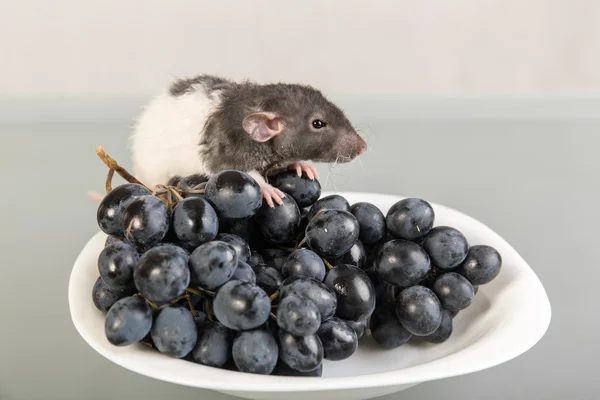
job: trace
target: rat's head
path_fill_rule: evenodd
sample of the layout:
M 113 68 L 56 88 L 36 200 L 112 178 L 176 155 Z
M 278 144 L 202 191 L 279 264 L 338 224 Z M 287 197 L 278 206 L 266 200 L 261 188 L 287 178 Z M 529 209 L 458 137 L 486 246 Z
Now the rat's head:
M 342 111 L 322 95 L 320 91 L 308 86 L 281 84 L 261 85 L 258 90 L 260 98 L 259 111 L 250 113 L 243 119 L 243 129 L 256 141 L 269 142 L 281 162 L 289 161 L 310 160 L 317 162 L 349 162 L 366 151 L 368 145 L 357 133 Z

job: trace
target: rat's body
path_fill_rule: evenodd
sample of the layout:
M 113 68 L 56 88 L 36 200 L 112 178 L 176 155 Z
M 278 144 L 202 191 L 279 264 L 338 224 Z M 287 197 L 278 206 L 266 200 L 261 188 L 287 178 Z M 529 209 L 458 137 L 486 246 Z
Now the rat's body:
M 168 182 L 171 178 L 199 174 L 208 176 L 226 169 L 235 169 L 248 172 L 258 181 L 268 202 L 273 198 L 279 203 L 283 194 L 265 183 L 261 176 L 267 167 L 273 164 L 287 165 L 313 178 L 316 172 L 302 161 L 331 162 L 344 162 L 349 161 L 366 150 L 366 144 L 355 131 L 341 110 L 326 99 L 319 91 L 307 86 L 283 84 L 260 85 L 248 82 L 238 83 L 214 76 L 203 75 L 194 78 L 179 80 L 151 101 L 139 118 L 132 140 L 134 173 L 139 180 L 150 187 Z

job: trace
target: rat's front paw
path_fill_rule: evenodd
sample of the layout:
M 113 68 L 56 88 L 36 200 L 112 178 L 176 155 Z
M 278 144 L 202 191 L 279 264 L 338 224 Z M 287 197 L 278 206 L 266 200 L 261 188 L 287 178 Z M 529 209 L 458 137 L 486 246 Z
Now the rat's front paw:
M 318 178 L 318 173 L 316 169 L 309 165 L 305 163 L 299 162 L 291 164 L 288 167 L 289 170 L 294 170 L 297 172 L 298 176 L 302 176 L 303 171 L 304 172 L 310 180 L 315 180 L 313 179 Z
M 284 204 L 282 199 L 286 196 L 283 192 L 269 184 L 265 183 L 260 185 L 263 198 L 264 198 L 268 205 L 272 208 L 274 207 L 274 202 L 280 205 Z

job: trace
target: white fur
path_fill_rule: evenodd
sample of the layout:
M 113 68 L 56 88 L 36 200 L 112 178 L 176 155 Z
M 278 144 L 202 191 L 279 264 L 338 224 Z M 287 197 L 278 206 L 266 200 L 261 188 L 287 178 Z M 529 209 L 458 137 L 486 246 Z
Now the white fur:
M 178 96 L 173 96 L 166 90 L 151 101 L 139 118 L 131 139 L 134 174 L 142 183 L 152 188 L 158 184 L 166 184 L 171 177 L 177 175 L 182 177 L 198 173 L 209 175 L 209 172 L 199 156 L 201 137 L 204 133 L 205 123 L 208 117 L 220 103 L 220 97 L 218 92 L 212 92 L 212 99 L 207 96 L 201 87 L 197 90 Z

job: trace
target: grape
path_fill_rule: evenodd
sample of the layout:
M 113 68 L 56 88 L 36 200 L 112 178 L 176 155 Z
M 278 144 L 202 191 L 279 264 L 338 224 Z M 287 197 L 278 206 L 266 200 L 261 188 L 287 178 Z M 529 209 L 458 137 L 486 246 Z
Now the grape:
M 151 328 L 152 324 L 152 312 L 145 300 L 140 297 L 133 296 L 123 298 L 117 301 L 108 311 L 105 322 L 105 331 L 108 341 L 115 346 L 126 346 L 140 341 L 147 335 Z
M 274 369 L 278 360 L 278 346 L 276 341 L 272 334 L 263 328 L 250 331 L 240 332 L 234 340 L 232 351 L 234 361 L 239 371 L 243 372 L 269 375 Z
M 208 181 L 208 177 L 204 175 L 200 174 L 193 174 L 180 179 L 176 184 L 180 189 L 187 190 L 191 190 L 198 189 L 200 185 Z
M 280 376 L 295 376 L 299 377 L 303 376 L 310 377 L 321 377 L 323 369 L 322 363 L 315 369 L 311 371 L 303 372 L 295 370 L 290 367 L 284 362 L 280 359 L 276 366 L 274 372 L 273 370 L 273 375 Z
M 323 323 L 318 331 L 318 336 L 322 344 L 324 353 L 324 358 L 328 360 L 337 361 L 346 359 L 353 355 L 358 347 L 358 338 L 356 333 L 353 329 L 340 319 L 334 317 Z
M 202 244 L 213 240 L 217 234 L 219 225 L 218 219 L 215 211 L 211 205 L 204 199 L 196 197 L 191 197 L 178 202 L 173 211 L 173 229 L 178 238 L 189 246 L 194 248 Z
M 201 364 L 214 367 L 222 367 L 231 357 L 232 342 L 234 333 L 230 330 L 218 322 L 214 321 L 207 321 L 203 333 L 199 336 L 196 344 L 191 354 L 194 361 Z
M 372 270 L 367 272 L 367 274 L 373 284 L 375 289 L 376 301 L 377 304 L 382 303 L 391 303 L 395 302 L 395 298 L 398 288 L 384 281 L 376 270 Z
M 502 263 L 502 258 L 498 251 L 492 247 L 483 245 L 477 245 L 471 247 L 466 258 L 456 271 L 465 277 L 474 285 L 480 285 L 488 283 L 494 279 L 499 274 Z
M 323 347 L 318 335 L 300 336 L 295 336 L 290 333 L 280 329 L 278 332 L 279 352 L 280 357 L 289 367 L 302 372 L 311 371 L 319 367 L 323 359 Z
M 363 335 L 367 327 L 367 319 L 363 319 L 365 320 L 356 321 L 352 321 L 342 320 L 344 323 L 354 330 L 357 336 L 357 339 L 360 339 Z
M 300 216 L 300 212 L 296 203 L 289 195 L 282 199 L 283 204 L 271 207 L 265 202 L 257 212 L 254 218 L 261 232 L 265 239 L 272 243 L 279 244 L 289 243 L 295 239 L 299 231 Z
M 199 246 L 196 250 L 193 251 L 189 258 L 189 267 L 191 275 L 191 281 L 195 284 L 212 291 L 231 279 L 238 265 L 238 256 L 235 249 L 230 245 L 221 241 L 212 241 Z
M 355 217 L 350 213 L 346 211 L 334 210 L 327 210 L 314 217 L 309 223 L 306 229 L 306 237 L 309 248 L 318 254 L 323 257 L 338 257 L 343 255 L 350 250 L 352 246 L 356 243 L 359 233 L 359 227 Z
M 248 174 L 240 171 L 230 170 L 225 170 L 211 176 L 205 187 L 205 197 L 214 207 L 220 217 L 230 219 L 237 219 L 250 217 L 256 213 L 262 204 L 262 196 L 260 187 L 256 181 Z
M 264 261 L 267 265 L 273 267 L 281 272 L 283 268 L 284 263 L 289 253 L 283 250 L 279 249 L 266 249 L 263 253 Z
M 442 310 L 442 316 L 441 323 L 437 330 L 433 333 L 429 335 L 420 337 L 421 339 L 427 342 L 434 343 L 441 343 L 447 340 L 451 336 L 453 329 L 453 325 L 452 320 L 453 316 L 451 311 L 447 310 Z
M 101 230 L 107 234 L 121 238 L 124 234 L 122 224 L 124 210 L 136 196 L 151 195 L 150 191 L 142 185 L 129 183 L 114 188 L 107 194 L 101 202 L 97 211 L 97 221 Z
M 414 286 L 405 289 L 400 292 L 397 298 L 396 309 L 396 314 L 401 324 L 411 333 L 418 336 L 424 336 L 432 334 L 439 326 L 441 322 L 442 311 L 440 303 L 434 292 L 427 288 L 422 286 Z
M 120 299 L 124 297 L 130 296 L 134 294 L 134 290 L 130 288 L 123 290 L 119 290 L 115 291 L 108 287 L 103 280 L 99 277 L 94 284 L 92 292 L 92 296 L 93 302 L 97 309 L 105 313 Z
M 170 223 L 170 213 L 168 208 L 164 202 L 158 197 L 150 195 L 136 197 L 128 204 L 123 213 L 123 229 L 125 233 L 125 238 L 136 247 L 143 249 L 148 249 L 159 243 L 166 235 L 169 229 Z
M 247 262 L 249 266 L 253 267 L 257 265 L 259 265 L 266 264 L 264 259 L 262 255 L 256 251 L 252 251 L 249 258 Z
M 327 272 L 324 282 L 330 289 L 336 293 L 337 299 L 337 307 L 336 316 L 346 320 L 358 321 L 369 317 L 373 311 L 375 306 L 375 288 L 365 272 L 355 266 L 347 265 L 339 265 Z
M 213 306 L 213 310 L 216 317 L 223 325 L 231 329 L 238 330 L 250 330 L 256 328 L 265 323 L 269 316 L 271 308 L 270 300 L 266 293 L 259 287 L 250 283 L 234 280 L 226 283 L 218 290 L 214 298 Z
M 381 304 L 377 306 L 372 315 L 370 321 L 370 327 L 371 335 L 376 342 L 381 346 L 387 349 L 392 349 L 406 344 L 413 335 L 406 329 L 403 326 L 398 319 L 393 305 L 389 304 Z
M 219 222 L 219 234 L 231 234 L 237 236 L 248 244 L 253 250 L 262 250 L 264 247 L 264 240 L 253 218 L 247 218 L 243 219 L 232 220 L 222 219 Z
M 362 269 L 366 266 L 367 262 L 367 258 L 366 251 L 364 245 L 358 239 L 355 244 L 351 247 L 349 251 L 340 257 L 328 260 L 333 266 L 343 264 L 352 265 Z
M 353 204 L 349 211 L 354 215 L 358 222 L 360 229 L 359 239 L 365 244 L 373 244 L 379 242 L 384 236 L 386 232 L 386 220 L 381 211 L 378 207 L 370 203 L 364 202 Z
M 157 316 L 154 321 L 151 331 L 152 339 L 156 348 L 161 352 L 175 358 L 182 358 L 191 352 L 195 345 L 198 337 L 196 323 L 191 313 L 188 309 L 178 306 L 171 305 L 161 308 Z
M 193 315 L 193 319 L 196 326 L 197 333 L 199 338 L 202 333 L 203 333 L 206 321 L 207 321 L 207 317 L 205 313 L 201 311 L 195 310 L 196 314 L 195 318 Z
M 273 175 L 274 176 L 269 175 L 269 183 L 273 186 L 288 194 L 290 196 L 295 200 L 299 207 L 306 207 L 311 205 L 319 199 L 321 192 L 321 184 L 316 180 L 310 180 L 304 174 L 300 178 L 295 171 L 287 170 Z
M 232 277 L 232 279 L 238 280 L 255 284 L 256 282 L 256 276 L 252 268 L 246 263 L 242 261 L 238 261 L 237 267 Z
M 286 278 L 290 276 L 308 276 L 316 279 L 322 281 L 326 272 L 325 266 L 321 258 L 317 254 L 310 250 L 306 249 L 298 249 L 288 255 L 284 262 L 282 270 L 283 274 Z
M 130 245 L 122 242 L 117 242 L 104 248 L 98 259 L 98 267 L 100 276 L 107 286 L 113 290 L 117 291 L 133 287 L 134 286 L 133 277 L 133 271 L 139 260 L 139 255 L 136 249 Z
M 381 248 L 374 261 L 375 268 L 382 278 L 387 282 L 394 285 L 402 287 L 407 287 L 415 285 L 426 277 L 431 268 L 430 256 L 425 252 L 421 246 L 407 240 L 397 239 L 386 243 Z
M 317 201 L 311 208 L 306 218 L 310 221 L 319 211 L 324 210 L 337 210 L 350 211 L 350 206 L 347 200 L 343 197 L 339 195 L 329 195 Z
M 189 283 L 190 279 L 190 271 L 188 267 L 189 256 L 184 250 L 169 244 L 162 244 L 151 249 L 143 254 L 134 272 L 134 279 L 135 285 L 139 292 L 148 300 L 158 303 L 166 303 L 183 294 Z
M 321 324 L 321 316 L 316 305 L 312 301 L 293 295 L 289 295 L 281 300 L 276 313 L 278 326 L 296 336 L 305 336 L 315 334 Z
M 389 210 L 386 217 L 386 225 L 388 230 L 397 238 L 408 240 L 416 240 L 421 238 L 427 234 L 432 228 L 434 223 L 435 215 L 433 208 L 429 203 L 421 199 L 412 198 L 408 198 L 399 201 L 392 206 Z
M 433 286 L 433 284 L 438 277 L 449 271 L 440 268 L 434 265 L 431 265 L 431 268 L 425 277 L 421 282 L 419 282 L 420 285 L 425 286 L 431 289 Z
M 105 241 L 105 247 L 106 247 L 115 243 L 121 243 L 122 241 L 122 240 L 114 236 L 108 235 Z
M 283 277 L 279 271 L 275 268 L 264 265 L 258 265 L 253 268 L 256 278 L 256 284 L 260 287 L 269 295 L 271 295 L 276 292 L 279 288 L 283 281 Z
M 302 276 L 293 276 L 288 278 L 281 284 L 280 291 L 280 296 L 282 299 L 290 295 L 293 295 L 310 300 L 316 305 L 321 316 L 321 321 L 326 321 L 335 314 L 337 305 L 337 298 L 335 293 L 322 282 L 310 277 Z
M 432 287 L 433 291 L 438 297 L 443 308 L 453 311 L 461 310 L 469 306 L 475 297 L 474 289 L 470 282 L 466 278 L 459 274 L 454 272 L 450 272 L 440 275 L 435 281 Z
M 228 244 L 234 248 L 238 256 L 238 261 L 247 262 L 250 256 L 251 251 L 249 246 L 247 242 L 237 235 L 224 233 L 221 233 L 216 236 L 215 240 L 224 242 Z
M 433 228 L 425 237 L 422 245 L 429 255 L 433 264 L 443 269 L 450 269 L 455 267 L 464 261 L 467 255 L 469 248 L 468 242 L 461 232 L 451 227 L 442 226 Z

